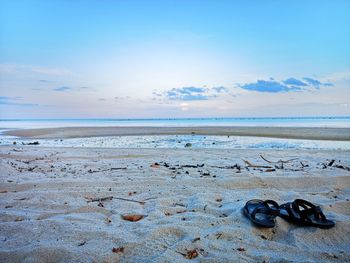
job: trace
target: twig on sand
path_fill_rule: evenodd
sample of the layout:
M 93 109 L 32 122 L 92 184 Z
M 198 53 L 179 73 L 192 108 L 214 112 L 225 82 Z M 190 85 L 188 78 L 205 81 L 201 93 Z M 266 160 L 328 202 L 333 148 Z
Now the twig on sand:
M 138 203 L 142 205 L 146 204 L 145 203 L 145 201 L 139 201 L 131 199 L 122 198 L 118 197 L 115 197 L 115 199 L 122 200 L 122 201 L 126 201 Z
M 195 165 L 181 165 L 180 168 L 199 168 L 204 167 L 204 164 L 199 164 Z
M 89 169 L 88 172 L 91 173 L 103 172 L 107 171 L 120 170 L 125 170 L 128 168 L 124 167 L 112 167 L 112 168 L 100 170 L 95 170 Z
M 235 169 L 239 170 L 242 168 L 237 164 L 236 164 L 232 166 L 217 166 L 213 165 L 209 167 L 215 168 L 222 169 Z
M 86 199 L 91 199 L 86 202 L 100 202 L 108 200 L 111 200 L 115 197 L 111 196 L 107 196 L 109 197 L 95 198 L 87 198 L 86 196 Z
M 118 200 L 126 201 L 138 203 L 142 205 L 146 204 L 145 203 L 145 201 L 136 201 L 138 200 L 128 199 L 119 197 L 107 196 L 109 197 L 95 198 L 86 198 L 91 200 L 86 201 L 88 202 L 100 202 L 100 203 L 107 200 L 117 199 Z
M 329 167 L 333 167 L 341 169 L 348 171 L 350 171 L 350 167 L 342 165 L 340 160 L 339 160 L 338 164 L 334 159 L 332 160 L 327 163 L 328 162 L 321 163 L 322 165 L 322 169 L 325 169 Z
M 342 165 L 334 165 L 334 167 L 348 171 L 350 171 L 350 168 Z
M 152 200 L 153 199 L 157 199 L 157 197 L 150 197 L 145 199 L 142 201 Z
M 260 155 L 261 158 L 265 161 L 272 164 L 275 163 L 283 163 L 281 164 L 286 163 L 299 159 L 298 158 L 294 158 L 286 160 L 282 160 L 281 158 L 280 160 L 273 162 L 275 161 L 270 161 L 265 158 L 264 156 Z
M 330 167 L 334 164 L 335 160 L 334 159 L 330 161 L 327 166 Z
M 308 164 L 304 164 L 301 160 L 300 163 L 302 167 L 302 168 L 309 167 L 309 165 Z
M 247 166 L 247 167 L 258 168 L 267 168 L 265 169 L 274 168 L 270 166 L 257 165 L 253 164 L 250 162 L 246 160 L 242 159 Z

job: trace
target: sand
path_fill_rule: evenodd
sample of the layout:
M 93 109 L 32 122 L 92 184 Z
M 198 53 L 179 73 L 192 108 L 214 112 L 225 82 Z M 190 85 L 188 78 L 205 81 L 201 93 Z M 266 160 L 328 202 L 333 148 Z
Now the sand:
M 199 262 L 350 262 L 350 172 L 333 165 L 350 166 L 350 151 L 278 150 L 153 149 L 49 148 L 30 146 L 24 147 L 0 146 L 0 262 L 188 262 L 185 256 L 190 250 L 196 250 L 199 255 L 189 261 Z M 275 200 L 280 204 L 300 197 L 321 205 L 328 218 L 336 221 L 336 227 L 326 230 L 310 227 L 300 227 L 289 223 L 280 218 L 276 218 L 276 227 L 272 229 L 257 228 L 242 214 L 241 209 L 246 201 L 254 198 Z M 299 158 L 286 164 L 284 168 L 269 172 L 264 169 L 245 169 L 244 159 L 256 164 L 271 165 L 261 159 L 260 154 L 270 160 Z M 125 221 L 120 216 L 125 214 L 139 214 L 147 216 L 138 222 Z M 98 202 L 86 202 L 94 198 L 99 198 L 113 196 L 113 200 L 105 200 L 100 207 Z M 328 164 L 331 159 L 337 159 L 332 166 L 324 168 L 323 163 Z M 236 164 L 242 166 L 241 173 L 235 168 L 227 167 Z M 198 165 L 204 167 L 188 168 L 181 165 Z M 115 198 L 121 198 L 145 202 L 138 203 Z M 150 167 L 155 161 L 161 165 Z
M 350 128 L 315 128 L 293 127 L 223 127 L 217 126 L 219 127 L 78 127 L 56 128 L 26 129 L 21 129 L 7 131 L 3 134 L 36 139 L 53 139 L 72 138 L 87 137 L 110 136 L 133 135 L 185 135 L 190 134 L 209 135 L 253 136 L 279 138 L 298 139 L 329 140 L 348 141 L 350 140 Z

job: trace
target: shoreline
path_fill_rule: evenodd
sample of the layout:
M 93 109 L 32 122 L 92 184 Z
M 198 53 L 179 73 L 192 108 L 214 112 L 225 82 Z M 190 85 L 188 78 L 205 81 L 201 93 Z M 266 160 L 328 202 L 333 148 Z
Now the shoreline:
M 159 135 L 193 135 L 191 134 L 211 136 L 209 135 L 224 136 L 246 136 L 265 137 L 287 139 L 327 140 L 342 141 L 350 141 L 350 128 L 325 128 L 303 127 L 265 127 L 231 126 L 220 126 L 182 127 L 152 127 L 134 126 L 132 127 L 122 126 L 116 127 L 73 127 L 51 128 L 27 129 L 18 129 L 6 131 L 1 134 L 5 135 L 14 136 L 22 138 L 41 139 L 53 139 L 76 138 L 115 136 L 136 136 Z

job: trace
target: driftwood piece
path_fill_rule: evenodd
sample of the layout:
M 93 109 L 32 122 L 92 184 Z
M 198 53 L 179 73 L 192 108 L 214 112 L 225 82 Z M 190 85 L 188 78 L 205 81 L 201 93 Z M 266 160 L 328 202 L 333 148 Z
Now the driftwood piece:
M 269 166 L 257 165 L 253 164 L 250 162 L 246 160 L 242 159 L 247 166 L 247 167 L 256 168 L 260 168 L 271 169 L 274 167 Z

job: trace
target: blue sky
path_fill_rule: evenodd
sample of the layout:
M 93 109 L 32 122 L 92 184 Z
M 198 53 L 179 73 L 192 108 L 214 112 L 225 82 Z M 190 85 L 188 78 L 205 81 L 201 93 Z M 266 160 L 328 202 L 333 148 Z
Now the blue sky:
M 350 115 L 350 86 L 350 1 L 178 1 L 30 1 L 2 0 L 0 6 L 0 118 L 114 117 L 119 118 L 146 117 L 277 116 Z

